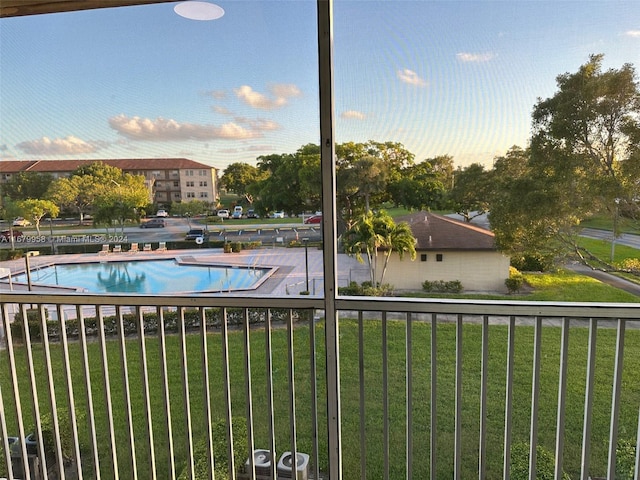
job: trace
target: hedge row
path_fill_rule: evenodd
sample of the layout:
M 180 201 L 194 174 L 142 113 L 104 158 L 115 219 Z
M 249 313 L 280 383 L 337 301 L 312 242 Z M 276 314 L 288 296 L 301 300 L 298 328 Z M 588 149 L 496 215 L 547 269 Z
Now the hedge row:
M 40 340 L 42 336 L 39 310 L 32 310 L 27 313 L 29 333 L 31 340 Z M 189 309 L 184 311 L 184 327 L 186 331 L 195 331 L 199 329 L 201 324 L 201 315 L 199 309 Z M 176 310 L 163 312 L 164 329 L 165 333 L 175 333 L 179 331 L 180 314 Z M 205 313 L 205 321 L 208 328 L 216 329 L 221 327 L 223 316 L 221 308 L 206 308 Z M 144 334 L 153 334 L 158 332 L 160 322 L 157 312 L 143 313 Z M 138 333 L 139 324 L 137 314 L 123 314 L 122 327 L 125 335 L 134 335 Z M 240 326 L 244 324 L 244 309 L 226 309 L 228 326 Z M 118 320 L 116 316 L 108 316 L 103 318 L 105 336 L 118 336 Z M 266 322 L 267 316 L 267 309 L 253 309 L 247 311 L 249 324 L 254 325 Z M 24 340 L 22 316 L 19 312 L 11 326 L 11 330 L 14 341 L 20 341 Z M 80 327 L 78 319 L 65 320 L 65 326 L 67 337 L 72 338 L 78 338 L 80 334 Z M 84 318 L 86 336 L 96 336 L 99 331 L 98 318 L 94 317 Z M 46 323 L 49 339 L 56 340 L 60 338 L 60 322 L 47 320 Z M 289 314 L 289 309 L 270 309 L 272 322 L 286 322 Z M 310 310 L 292 310 L 293 320 L 297 322 L 308 321 L 312 314 Z

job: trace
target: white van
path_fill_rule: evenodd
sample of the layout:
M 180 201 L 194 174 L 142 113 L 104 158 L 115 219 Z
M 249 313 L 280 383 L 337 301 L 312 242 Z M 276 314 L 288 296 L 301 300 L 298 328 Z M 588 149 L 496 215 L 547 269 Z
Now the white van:
M 237 219 L 241 219 L 243 215 L 243 207 L 238 205 L 234 207 L 232 218 Z

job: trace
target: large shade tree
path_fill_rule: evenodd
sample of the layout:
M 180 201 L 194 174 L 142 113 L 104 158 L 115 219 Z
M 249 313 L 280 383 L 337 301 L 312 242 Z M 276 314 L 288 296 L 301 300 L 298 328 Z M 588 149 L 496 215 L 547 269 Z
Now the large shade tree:
M 474 163 L 464 168 L 460 167 L 456 170 L 452 188 L 448 191 L 448 202 L 450 207 L 458 214 L 462 216 L 465 222 L 471 222 L 473 219 L 486 213 L 489 205 L 489 200 L 490 182 L 488 173 L 485 170 L 483 165 L 478 163 Z
M 52 218 L 57 218 L 59 211 L 58 207 L 53 201 L 47 200 L 30 198 L 16 202 L 16 206 L 23 217 L 33 222 L 39 235 L 40 235 L 40 225 L 42 218 L 48 215 Z
M 250 164 L 242 162 L 235 162 L 226 167 L 221 179 L 221 185 L 227 190 L 245 198 L 249 204 L 253 204 L 254 199 L 253 195 L 249 192 L 249 187 L 259 181 L 264 177 L 265 172 Z
M 46 191 L 53 179 L 52 175 L 47 173 L 31 172 L 27 171 L 14 174 L 2 185 L 3 197 L 7 197 L 14 201 L 25 200 L 29 198 L 40 198 L 42 194 Z
M 634 67 L 627 63 L 619 69 L 602 70 L 603 55 L 594 55 L 575 72 L 557 76 L 558 90 L 552 97 L 538 101 L 533 110 L 533 133 L 526 166 L 518 173 L 519 179 L 510 187 L 510 197 L 492 205 L 491 223 L 496 233 L 497 241 L 505 248 L 535 243 L 539 248 L 564 246 L 564 251 L 571 250 L 580 253 L 576 235 L 581 221 L 596 213 L 608 212 L 614 217 L 621 210 L 629 216 L 637 215 L 640 192 L 640 91 Z

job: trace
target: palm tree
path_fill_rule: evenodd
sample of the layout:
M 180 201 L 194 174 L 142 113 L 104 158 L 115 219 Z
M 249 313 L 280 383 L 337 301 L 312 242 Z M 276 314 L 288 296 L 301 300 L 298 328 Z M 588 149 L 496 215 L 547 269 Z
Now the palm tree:
M 382 273 L 380 279 L 382 285 L 385 276 L 389 260 L 393 252 L 398 252 L 399 259 L 403 260 L 405 253 L 410 255 L 411 260 L 415 260 L 416 256 L 415 244 L 416 240 L 412 233 L 409 223 L 403 222 L 399 224 L 392 223 L 391 228 L 388 229 L 383 237 L 383 246 L 386 250 Z
M 370 278 L 372 286 L 377 286 L 377 260 L 379 251 L 384 249 L 384 263 L 379 283 L 382 284 L 385 276 L 389 259 L 394 251 L 398 252 L 400 259 L 408 252 L 411 256 L 411 260 L 415 259 L 415 239 L 408 224 L 404 223 L 396 225 L 392 218 L 383 210 L 374 213 L 370 212 L 363 214 L 355 224 L 345 233 L 343 242 L 345 253 L 356 258 L 359 262 L 364 263 L 362 252 L 366 254 L 369 267 Z

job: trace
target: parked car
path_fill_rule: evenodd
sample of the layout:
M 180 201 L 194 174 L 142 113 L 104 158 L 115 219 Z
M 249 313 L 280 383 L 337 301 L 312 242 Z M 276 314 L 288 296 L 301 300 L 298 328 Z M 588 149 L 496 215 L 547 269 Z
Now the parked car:
M 202 228 L 191 228 L 187 233 L 185 237 L 185 240 L 191 241 L 192 240 L 197 241 L 199 237 L 205 240 L 208 238 L 209 233 L 206 229 Z
M 285 216 L 284 212 L 282 211 L 275 211 L 277 212 L 273 212 L 273 214 L 272 218 L 284 218 Z
M 156 217 L 168 217 L 169 215 L 167 211 L 162 209 L 160 210 L 158 210 L 156 214 Z
M 5 230 L 0 232 L 0 241 L 3 242 L 10 242 L 11 240 L 11 231 L 9 230 Z M 13 236 L 14 240 L 24 235 L 22 232 L 17 230 L 13 230 Z
M 309 217 L 304 220 L 304 224 L 318 224 L 322 223 L 322 215 L 314 215 Z
M 165 221 L 164 219 L 160 218 L 154 218 L 142 223 L 141 222 L 140 228 L 163 228 L 166 226 Z
M 13 220 L 13 226 L 18 226 L 23 227 L 31 225 L 31 222 L 26 219 L 22 217 L 18 217 Z
M 229 218 L 229 210 L 223 209 L 222 210 L 218 210 L 217 214 L 219 218 Z
M 232 217 L 234 219 L 242 219 L 243 214 L 242 211 L 234 211 Z
M 247 212 L 246 217 L 249 218 L 259 218 L 259 216 L 255 211 L 254 209 L 249 209 Z

